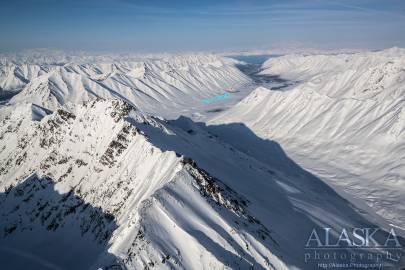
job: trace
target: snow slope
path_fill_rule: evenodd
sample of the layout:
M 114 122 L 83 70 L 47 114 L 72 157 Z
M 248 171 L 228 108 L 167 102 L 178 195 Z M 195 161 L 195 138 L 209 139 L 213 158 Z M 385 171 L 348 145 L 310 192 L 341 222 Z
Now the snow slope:
M 1 189 L 7 191 L 1 196 L 2 210 L 2 237 L 0 244 L 8 250 L 17 250 L 19 254 L 29 254 L 43 265 L 86 268 L 94 263 L 94 268 L 115 263 L 137 269 L 155 265 L 161 268 L 177 268 L 198 269 L 209 264 L 213 269 L 221 269 L 225 263 L 244 268 L 251 264 L 266 267 L 273 265 L 280 269 L 286 269 L 281 261 L 261 244 L 270 232 L 249 214 L 246 200 L 198 168 L 194 162 L 181 156 L 174 151 L 162 151 L 148 141 L 147 135 L 135 126 L 142 125 L 155 128 L 160 135 L 175 135 L 156 119 L 146 117 L 126 103 L 115 101 L 95 101 L 78 108 L 74 114 L 61 110 L 45 117 L 39 122 L 26 121 L 20 118 L 4 120 L 2 127 Z M 229 244 L 213 227 L 198 228 L 205 222 L 208 226 L 217 223 L 226 230 L 235 230 Z M 97 252 L 101 252 L 109 239 L 110 250 L 121 257 L 113 260 L 107 251 L 97 260 Z M 73 252 L 56 253 L 75 246 L 73 242 L 82 243 L 81 235 L 88 238 L 90 244 L 75 247 Z M 205 245 L 207 241 L 214 243 L 221 242 L 222 247 L 211 250 Z M 245 223 L 237 232 L 233 220 Z M 87 254 L 81 262 L 74 259 L 80 254 Z M 244 247 L 251 245 L 250 251 L 244 251 Z M 217 252 L 223 252 L 225 256 L 218 257 Z M 8 265 L 14 268 L 15 259 Z M 50 246 L 43 245 L 50 241 Z M 227 262 L 221 260 L 228 257 Z M 260 236 L 260 242 L 255 239 Z
M 53 110 L 63 105 L 71 103 L 75 104 L 96 98 L 122 98 L 131 104 L 149 112 L 159 113 L 167 117 L 174 117 L 173 112 L 185 111 L 196 106 L 203 106 L 202 100 L 227 92 L 231 92 L 249 82 L 248 78 L 233 65 L 233 60 L 210 55 L 179 55 L 177 56 L 167 56 L 157 59 L 147 59 L 135 61 L 107 61 L 103 58 L 93 62 L 78 62 L 31 64 L 8 61 L 0 66 L 0 94 L 4 97 L 17 93 L 8 103 L 14 104 L 24 102 L 31 102 L 43 107 Z
M 39 121 L 11 117 L 4 119 L 0 131 L 1 152 L 0 187 L 5 192 L 0 194 L 2 210 L 0 247 L 4 250 L 2 260 L 8 266 L 34 262 L 51 269 L 87 268 L 91 269 L 119 267 L 129 269 L 151 268 L 164 269 L 248 269 L 290 269 L 295 267 L 311 269 L 314 264 L 303 261 L 304 247 L 311 229 L 326 225 L 336 229 L 346 226 L 387 226 L 384 221 L 361 215 L 356 208 L 315 177 L 307 173 L 291 161 L 275 143 L 260 140 L 252 134 L 245 139 L 274 157 L 273 161 L 265 162 L 249 156 L 210 134 L 205 126 L 183 117 L 170 122 L 145 115 L 125 102 L 96 100 L 74 108 L 73 113 L 61 110 L 46 115 Z M 216 126 L 219 131 L 240 135 L 248 134 L 244 126 Z
M 330 241 L 338 241 L 341 228 L 382 228 L 374 237 L 379 241 L 386 238 L 389 224 L 368 208 L 361 209 L 342 197 L 320 179 L 303 169 L 287 156 L 278 143 L 264 136 L 255 119 L 268 124 L 264 112 L 256 107 L 273 95 L 287 95 L 295 92 L 273 92 L 266 89 L 258 89 L 242 102 L 208 125 L 183 116 L 168 121 L 160 115 L 177 116 L 185 110 L 199 112 L 197 98 L 221 92 L 233 83 L 239 87 L 249 80 L 224 58 L 201 56 L 174 56 L 167 60 L 158 59 L 139 62 L 79 62 L 59 65 L 51 64 L 51 70 L 30 80 L 18 94 L 0 108 L 0 266 L 12 269 L 69 269 L 314 269 L 319 263 L 315 260 L 305 260 L 308 251 L 305 246 L 313 229 L 331 228 Z M 386 268 L 405 264 L 402 257 L 399 262 L 384 261 Z M 343 250 L 349 254 L 370 251 L 361 248 Z M 371 251 L 374 256 L 383 254 L 384 250 L 376 249 Z M 154 102 L 140 91 L 154 97 Z M 340 257 L 333 262 L 347 262 Z M 405 246 L 405 240 L 399 236 L 400 243 Z M 357 262 L 368 262 L 361 258 Z
M 356 198 L 363 200 L 379 214 L 395 225 L 405 228 L 405 209 L 403 203 L 405 196 L 405 50 L 395 48 L 383 51 L 352 54 L 322 55 L 290 55 L 268 60 L 263 66 L 262 74 L 277 74 L 284 78 L 301 82 L 288 91 L 273 91 L 263 88 L 258 88 L 237 105 L 212 121 L 212 124 L 240 122 L 245 124 L 261 137 L 279 141 L 299 163 Z

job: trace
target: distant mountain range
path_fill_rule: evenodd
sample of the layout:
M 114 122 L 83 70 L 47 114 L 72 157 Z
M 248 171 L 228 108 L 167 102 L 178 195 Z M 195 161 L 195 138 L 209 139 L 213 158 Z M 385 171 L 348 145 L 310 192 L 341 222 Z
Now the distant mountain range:
M 317 269 L 319 261 L 307 257 L 308 240 L 314 230 L 330 229 L 338 233 L 343 228 L 381 228 L 374 236 L 379 241 L 386 238 L 390 228 L 395 228 L 400 245 L 404 245 L 405 209 L 405 113 L 405 49 L 391 49 L 386 51 L 335 55 L 297 54 L 268 59 L 263 65 L 260 73 L 276 75 L 298 83 L 279 90 L 260 87 L 251 92 L 255 83 L 235 66 L 241 61 L 216 55 L 179 55 L 137 56 L 126 60 L 121 56 L 71 56 L 53 52 L 2 57 L 0 67 L 0 122 L 0 268 L 15 269 Z M 384 261 L 384 269 L 402 269 L 405 257 L 396 261 Z M 203 100 L 227 93 L 233 93 L 213 104 L 204 104 Z M 368 247 L 358 246 L 355 252 L 369 252 Z M 339 234 L 331 234 L 329 241 L 339 241 Z M 371 254 L 385 254 L 383 250 L 374 249 Z M 345 263 L 348 259 L 339 257 L 334 262 Z M 358 262 L 367 263 L 367 259 L 358 258 Z

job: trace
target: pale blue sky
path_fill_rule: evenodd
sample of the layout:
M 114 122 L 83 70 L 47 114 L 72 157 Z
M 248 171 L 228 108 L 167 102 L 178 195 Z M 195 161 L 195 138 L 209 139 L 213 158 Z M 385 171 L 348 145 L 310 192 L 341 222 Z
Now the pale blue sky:
M 1 14 L 0 19 L 1 51 L 43 47 L 65 49 L 120 51 L 175 51 L 222 50 L 264 48 L 277 45 L 298 44 L 310 47 L 333 48 L 367 48 L 376 49 L 396 46 L 405 47 L 405 0 L 246 0 L 207 0 L 201 1 L 187 0 L 11 0 L 1 0 L 0 5 Z

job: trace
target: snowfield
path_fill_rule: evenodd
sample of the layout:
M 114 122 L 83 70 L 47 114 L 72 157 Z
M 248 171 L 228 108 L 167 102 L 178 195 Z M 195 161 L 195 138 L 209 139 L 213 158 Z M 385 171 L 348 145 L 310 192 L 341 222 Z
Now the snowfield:
M 404 105 L 405 50 L 392 49 L 381 52 L 331 55 L 289 55 L 268 60 L 263 66 L 262 74 L 275 74 L 299 82 L 280 92 L 262 87 L 252 91 L 253 81 L 235 66 L 238 61 L 214 55 L 140 56 L 133 57 L 72 55 L 42 52 L 0 58 L 0 91 L 2 98 L 0 111 L 0 263 L 6 269 L 66 269 L 317 269 L 318 263 L 306 246 L 312 231 L 331 227 L 330 242 L 337 242 L 342 228 L 380 228 L 373 238 L 383 242 L 394 224 L 400 245 L 405 245 L 404 234 L 399 227 L 404 226 L 404 178 L 405 172 Z M 399 257 L 396 261 L 384 260 L 385 269 L 398 269 L 405 264 L 405 257 Z M 207 105 L 202 101 L 225 93 L 231 93 L 228 98 Z M 347 248 L 348 253 L 370 252 L 367 247 Z M 375 257 L 384 255 L 384 249 L 373 249 L 370 254 Z M 348 258 L 337 258 L 334 263 L 346 263 Z M 368 263 L 367 258 L 356 258 L 359 263 Z

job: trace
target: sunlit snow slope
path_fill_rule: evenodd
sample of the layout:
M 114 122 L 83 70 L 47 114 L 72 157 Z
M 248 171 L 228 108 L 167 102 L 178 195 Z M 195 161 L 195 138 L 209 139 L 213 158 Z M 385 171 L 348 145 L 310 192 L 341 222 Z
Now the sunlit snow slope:
M 346 191 L 354 197 L 365 201 L 379 214 L 395 225 L 405 228 L 405 140 L 405 50 L 396 48 L 377 52 L 330 55 L 290 55 L 268 60 L 263 66 L 262 74 L 278 74 L 284 78 L 300 81 L 298 85 L 287 91 L 274 91 L 263 88 L 258 88 L 236 106 L 217 118 L 212 123 L 223 123 L 242 122 L 262 138 L 273 139 L 280 142 L 294 158 L 307 168 Z
M 4 192 L 0 194 L 1 235 L 0 242 L 2 264 L 11 268 L 24 269 L 23 265 L 38 263 L 38 269 L 51 268 L 111 269 L 111 267 L 134 269 L 154 268 L 161 269 L 249 269 L 289 269 L 293 267 L 312 269 L 314 262 L 303 262 L 304 246 L 312 229 L 327 226 L 332 228 L 368 226 L 389 228 L 382 220 L 367 219 L 320 180 L 301 169 L 286 156 L 276 143 L 259 139 L 241 125 L 220 125 L 215 127 L 217 132 L 230 133 L 246 137 L 249 143 L 260 148 L 273 158 L 265 162 L 249 156 L 207 132 L 206 127 L 196 124 L 184 117 L 169 122 L 145 115 L 137 109 L 119 100 L 106 101 L 96 100 L 76 107 L 71 113 L 60 109 L 49 115 L 45 113 L 40 121 L 30 120 L 35 107 L 20 107 L 2 122 L 0 133 L 1 150 L 0 187 Z
M 182 55 L 135 61 L 108 60 L 96 61 L 85 58 L 61 58 L 68 61 L 54 61 L 51 56 L 26 64 L 16 61 L 2 62 L 1 89 L 14 96 L 10 100 L 3 96 L 0 113 L 0 268 L 12 269 L 245 269 L 316 269 L 317 260 L 305 260 L 305 246 L 313 229 L 322 230 L 325 226 L 338 233 L 343 228 L 381 228 L 374 236 L 379 241 L 386 238 L 389 224 L 370 210 L 364 211 L 345 199 L 319 178 L 303 169 L 288 157 L 276 141 L 291 142 L 289 146 L 312 152 L 320 161 L 326 150 L 341 153 L 341 141 L 350 146 L 348 170 L 359 163 L 359 171 L 374 161 L 367 151 L 386 151 L 387 146 L 397 151 L 376 164 L 400 164 L 392 170 L 402 175 L 401 142 L 404 122 L 387 121 L 378 125 L 379 117 L 400 95 L 392 84 L 385 85 L 390 94 L 362 95 L 362 99 L 338 98 L 337 90 L 329 97 L 318 88 L 310 75 L 296 77 L 303 82 L 287 92 L 274 92 L 264 88 L 258 89 L 242 102 L 208 125 L 179 114 L 207 110 L 201 104 L 201 99 L 229 91 L 252 82 L 233 65 L 231 60 L 210 55 Z M 333 111 L 324 113 L 329 122 L 319 116 L 318 124 L 302 130 L 295 128 L 320 111 L 319 107 Z M 348 114 L 353 115 L 352 121 L 364 116 L 364 124 L 353 125 L 368 136 L 362 139 L 354 131 L 349 136 L 351 122 L 341 120 Z M 397 54 L 401 52 L 388 51 L 369 55 L 392 62 L 392 70 L 397 66 L 398 57 L 389 58 L 389 53 Z M 399 262 L 385 261 L 386 269 L 396 269 L 405 263 L 402 257 Z M 386 184 L 383 191 L 402 196 L 399 184 L 397 190 Z M 344 56 L 356 62 L 355 67 L 360 70 L 362 55 Z M 356 102 L 376 104 L 368 108 L 369 117 Z M 385 72 L 385 61 L 381 64 L 377 64 L 368 66 Z M 402 78 L 401 69 L 396 76 L 387 75 L 391 82 Z M 373 185 L 371 178 L 365 178 L 368 182 L 349 182 L 345 183 Z M 330 242 L 339 240 L 339 234 L 330 234 Z M 284 57 L 276 60 L 290 69 Z M 376 248 L 370 253 L 382 255 L 384 251 Z M 327 81 L 330 73 L 322 77 L 319 70 L 319 79 Z M 360 247 L 347 252 L 368 251 Z M 301 132 L 307 139 L 295 140 Z M 352 103 L 342 107 L 338 100 Z M 337 258 L 334 262 L 346 262 L 345 258 Z M 311 97 L 316 101 L 304 107 Z M 316 141 L 315 130 L 323 140 Z M 392 134 L 384 131 L 396 126 Z M 300 108 L 309 114 L 302 115 L 298 112 Z M 385 176 L 387 169 L 377 171 Z M 398 237 L 403 247 L 405 239 Z M 357 262 L 368 262 L 365 257 Z M 367 147 L 365 138 L 371 138 Z
M 24 102 L 32 102 L 40 106 L 50 109 L 55 109 L 63 105 L 71 103 L 77 104 L 97 97 L 106 98 L 120 98 L 148 112 L 155 112 L 167 117 L 176 116 L 180 110 L 186 112 L 196 106 L 202 106 L 204 99 L 228 92 L 234 92 L 236 88 L 248 83 L 249 79 L 233 65 L 234 60 L 219 57 L 212 55 L 181 55 L 161 57 L 156 59 L 149 59 L 126 61 L 123 57 L 116 61 L 108 61 L 103 58 L 97 58 L 91 62 L 69 62 L 68 59 L 62 58 L 62 62 L 54 63 L 46 58 L 44 63 L 27 63 L 23 61 L 18 62 L 5 60 L 0 66 L 0 96 L 9 97 L 17 93 L 9 102 L 13 104 Z

